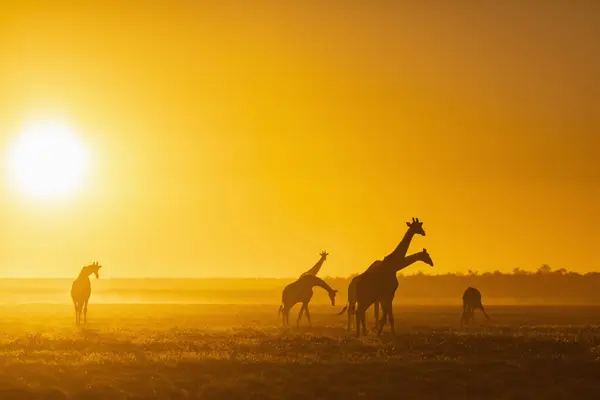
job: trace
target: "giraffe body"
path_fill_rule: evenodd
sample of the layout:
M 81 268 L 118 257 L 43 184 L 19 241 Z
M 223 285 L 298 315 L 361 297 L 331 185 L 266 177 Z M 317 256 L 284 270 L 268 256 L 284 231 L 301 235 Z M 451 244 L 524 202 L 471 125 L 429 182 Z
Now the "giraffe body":
M 74 305 L 76 317 L 76 324 L 80 326 L 82 313 L 85 325 L 87 322 L 87 310 L 89 299 L 91 295 L 91 283 L 89 277 L 93 272 L 98 279 L 99 276 L 98 271 L 101 266 L 96 262 L 93 264 L 83 267 L 77 279 L 72 284 L 71 295 Z
M 359 280 L 363 274 L 361 274 L 354 277 L 351 281 L 348 288 L 348 304 L 336 315 L 341 315 L 345 312 L 347 312 L 348 321 L 347 322 L 347 330 L 350 331 L 352 327 L 352 321 L 354 317 L 356 309 L 357 289 L 357 285 Z M 379 315 L 379 309 L 380 303 L 375 301 L 374 308 L 374 312 L 376 324 L 376 329 L 378 325 Z M 368 271 L 374 269 L 376 266 L 381 264 L 382 260 L 377 260 L 366 270 Z
M 393 263 L 403 263 L 410 244 L 414 235 L 421 235 L 425 236 L 426 234 L 422 227 L 422 222 L 417 218 L 412 218 L 412 221 L 406 223 L 408 229 L 400 242 L 396 248 L 392 253 L 385 257 L 383 261 L 379 260 L 372 263 L 364 273 L 354 278 L 351 282 L 348 289 L 348 306 L 338 315 L 341 315 L 346 309 L 348 313 L 348 330 L 351 330 L 351 322 L 352 318 L 355 313 L 355 306 L 357 297 L 356 290 L 359 281 L 362 280 L 365 274 L 370 274 L 381 269 L 382 265 Z M 375 328 L 377 329 L 379 325 L 379 309 L 380 303 L 375 300 Z M 388 278 L 396 281 L 396 289 L 397 287 L 397 282 L 394 272 L 394 277 Z
M 463 313 L 461 319 L 461 325 L 464 323 L 468 324 L 470 319 L 474 319 L 474 311 L 477 309 L 481 309 L 487 319 L 490 319 L 485 310 L 482 304 L 481 295 L 480 291 L 477 289 L 472 287 L 468 287 L 465 291 L 462 298 L 463 302 Z
M 282 294 L 282 302 L 279 311 L 283 316 L 283 326 L 289 326 L 289 313 L 292 307 L 298 303 L 303 303 L 302 304 L 297 321 L 297 326 L 299 326 L 300 320 L 305 311 L 310 326 L 312 326 L 308 305 L 313 296 L 313 288 L 316 286 L 321 287 L 327 291 L 333 305 L 335 305 L 335 297 L 337 290 L 332 289 L 325 281 L 313 275 L 304 275 L 294 282 L 285 287 Z
M 392 306 L 393 301 L 398 285 L 396 273 L 417 261 L 422 261 L 433 266 L 433 262 L 425 248 L 423 251 L 411 255 L 402 259 L 400 263 L 396 264 L 384 259 L 380 266 L 373 268 L 362 274 L 356 285 L 356 301 L 357 305 L 355 314 L 356 324 L 356 336 L 360 335 L 360 327 L 365 335 L 366 329 L 365 317 L 366 311 L 371 305 L 380 303 L 383 313 L 382 317 L 378 325 L 378 334 L 381 334 L 385 322 L 389 319 L 391 330 L 393 335 L 395 332 L 394 320 Z

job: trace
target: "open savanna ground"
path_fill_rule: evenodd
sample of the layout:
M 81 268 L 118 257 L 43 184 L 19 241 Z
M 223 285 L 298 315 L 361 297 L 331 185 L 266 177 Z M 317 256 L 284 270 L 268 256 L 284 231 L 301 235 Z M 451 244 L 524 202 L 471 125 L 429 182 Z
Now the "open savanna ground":
M 494 322 L 485 324 L 482 315 L 477 315 L 476 326 L 467 331 L 458 327 L 460 311 L 457 307 L 396 307 L 397 334 L 394 338 L 388 332 L 379 339 L 373 333 L 359 340 L 345 331 L 345 316 L 335 316 L 342 306 L 315 305 L 312 309 L 314 328 L 280 329 L 276 305 L 145 305 L 91 304 L 87 328 L 75 328 L 72 305 L 0 305 L 0 398 L 109 399 L 268 399 L 483 398 L 600 398 L 600 307 L 487 307 Z M 290 319 L 295 321 L 297 306 Z M 368 323 L 374 322 L 370 311 Z

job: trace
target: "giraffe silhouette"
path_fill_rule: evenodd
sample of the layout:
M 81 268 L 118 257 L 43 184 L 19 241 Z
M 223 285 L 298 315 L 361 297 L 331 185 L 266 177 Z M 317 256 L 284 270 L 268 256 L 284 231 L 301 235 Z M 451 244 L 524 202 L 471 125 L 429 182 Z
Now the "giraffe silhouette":
M 394 320 L 392 306 L 393 299 L 398 286 L 396 273 L 410 265 L 403 258 L 395 262 L 393 258 L 384 261 L 364 273 L 361 279 L 358 280 L 356 287 L 356 301 L 357 305 L 355 314 L 356 322 L 356 335 L 360 336 L 360 328 L 362 325 L 363 334 L 366 334 L 365 314 L 369 306 L 379 301 L 383 310 L 383 315 L 378 325 L 378 333 L 380 335 L 387 318 L 390 322 L 392 334 L 395 334 Z M 425 248 L 421 252 L 411 255 L 411 264 L 418 260 L 422 261 L 433 267 L 433 262 Z
M 348 290 L 348 303 L 337 315 L 341 315 L 347 311 L 348 319 L 347 328 L 350 332 L 352 325 L 352 320 L 354 317 L 357 298 L 357 283 L 363 274 L 354 277 L 350 283 Z M 409 266 L 418 261 L 429 263 L 431 260 L 429 255 L 424 248 L 423 251 L 405 257 L 403 261 L 398 267 L 397 271 L 401 270 Z M 378 313 L 378 307 L 381 300 L 377 300 L 374 304 L 375 308 L 375 317 L 377 322 L 375 326 L 377 330 L 379 328 Z M 375 261 L 367 271 L 374 271 L 381 268 L 382 261 Z M 393 278 L 390 281 L 390 286 L 387 290 L 392 290 L 393 283 Z M 394 293 L 397 288 L 398 282 L 396 278 L 396 288 L 393 288 Z M 381 299 L 386 298 L 383 293 Z
M 89 277 L 92 273 L 95 274 L 96 278 L 99 279 L 99 270 L 101 267 L 97 262 L 83 267 L 77 279 L 73 282 L 71 290 L 71 295 L 74 305 L 76 316 L 76 324 L 80 326 L 82 312 L 84 319 L 84 324 L 87 324 L 87 309 L 88 303 L 91 293 L 91 285 Z
M 365 272 L 371 271 L 378 268 L 384 262 L 388 262 L 392 259 L 392 262 L 398 262 L 405 257 L 414 235 L 420 235 L 425 236 L 426 234 L 419 219 L 413 217 L 411 222 L 406 222 L 408 229 L 400 242 L 394 251 L 382 260 L 378 260 L 372 263 Z M 363 277 L 364 273 L 354 278 L 351 282 L 348 289 L 348 299 L 356 299 L 356 286 L 359 280 Z M 378 329 L 379 319 L 379 301 L 377 301 L 374 308 L 375 314 L 375 328 Z M 352 315 L 355 310 L 353 305 L 352 307 L 348 307 L 348 330 L 351 330 L 351 321 Z
M 320 254 L 320 258 L 312 268 L 302 274 L 301 277 L 304 276 L 311 275 L 316 276 L 320 270 L 328 255 L 329 255 L 326 251 L 322 251 Z
M 335 297 L 338 291 L 333 289 L 323 280 L 313 275 L 305 275 L 285 287 L 282 294 L 282 303 L 279 309 L 279 314 L 283 315 L 283 326 L 289 326 L 289 313 L 292 307 L 298 303 L 303 303 L 299 313 L 297 321 L 297 325 L 298 327 L 303 314 L 305 311 L 309 326 L 312 326 L 308 305 L 313 295 L 313 288 L 316 286 L 323 288 L 328 292 L 332 305 L 335 306 Z
M 465 291 L 462 297 L 463 303 L 463 313 L 461 319 L 461 327 L 464 323 L 468 324 L 469 320 L 474 318 L 474 312 L 477 308 L 481 309 L 485 317 L 489 320 L 492 320 L 487 314 L 482 304 L 481 295 L 480 291 L 477 289 L 472 287 L 468 287 Z
M 378 326 L 378 334 L 380 336 L 387 319 L 390 324 L 392 334 L 395 334 L 394 330 L 393 301 L 396 291 L 399 285 L 396 274 L 399 271 L 407 267 L 407 265 L 400 265 L 395 269 L 391 269 L 392 272 L 387 272 L 384 264 L 382 264 L 382 270 L 376 273 L 383 274 L 379 278 L 382 285 L 380 289 L 380 302 L 383 310 L 383 314 Z M 429 254 L 424 247 L 423 250 L 415 255 L 419 260 L 433 267 L 434 264 Z M 389 273 L 389 277 L 385 277 L 384 275 Z

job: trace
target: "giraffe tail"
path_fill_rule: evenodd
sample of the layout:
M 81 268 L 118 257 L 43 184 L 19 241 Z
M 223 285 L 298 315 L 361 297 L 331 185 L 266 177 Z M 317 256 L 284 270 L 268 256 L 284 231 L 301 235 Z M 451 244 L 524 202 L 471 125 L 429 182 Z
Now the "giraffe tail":
M 335 315 L 339 316 L 345 313 L 348 308 L 348 305 L 346 305 L 340 312 Z

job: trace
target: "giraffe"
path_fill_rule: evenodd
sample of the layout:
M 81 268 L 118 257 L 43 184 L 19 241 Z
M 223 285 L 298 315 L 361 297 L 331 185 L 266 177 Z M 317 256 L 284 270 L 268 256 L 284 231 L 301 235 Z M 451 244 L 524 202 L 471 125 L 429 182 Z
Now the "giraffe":
M 346 310 L 348 315 L 348 323 L 347 328 L 349 332 L 351 330 L 352 320 L 355 312 L 357 289 L 357 284 L 360 277 L 366 273 L 366 272 L 353 278 L 348 289 L 348 303 L 337 315 L 342 315 Z M 427 263 L 430 258 L 427 252 L 422 251 L 405 257 L 401 267 L 400 264 L 398 271 L 407 267 L 418 261 L 422 261 Z M 374 271 L 381 267 L 382 261 L 378 260 L 372 264 L 367 271 Z M 376 301 L 374 304 L 375 308 L 376 328 L 377 329 L 379 325 L 377 320 L 378 316 L 378 308 L 381 301 Z
M 387 262 L 391 259 L 394 260 L 398 260 L 398 262 L 405 257 L 413 237 L 418 234 L 419 235 L 425 236 L 426 234 L 419 219 L 413 217 L 411 222 L 406 222 L 408 229 L 400 242 L 394 251 L 382 260 L 378 260 L 372 263 L 365 272 L 371 271 L 380 267 L 383 262 Z M 355 311 L 355 300 L 351 302 L 350 299 L 356 299 L 356 287 L 358 282 L 364 274 L 364 273 L 355 277 L 351 282 L 348 289 L 348 298 L 349 302 L 347 307 L 348 313 L 348 330 L 351 330 L 351 323 L 352 315 Z M 375 302 L 375 326 L 377 330 L 379 322 L 379 302 Z M 346 308 L 339 314 L 340 316 Z
M 310 269 L 302 274 L 301 277 L 304 276 L 311 275 L 316 276 L 320 270 L 324 262 L 329 254 L 325 251 L 320 252 L 320 258 L 314 266 Z
M 485 317 L 489 320 L 491 319 L 486 313 L 482 304 L 480 291 L 477 289 L 472 287 L 468 287 L 465 291 L 462 297 L 463 303 L 463 313 L 461 319 L 461 327 L 464 323 L 468 324 L 469 320 L 474 318 L 474 312 L 477 308 L 481 309 Z
M 356 298 L 357 307 L 355 312 L 356 324 L 356 335 L 359 336 L 361 325 L 363 329 L 363 334 L 366 334 L 365 317 L 366 311 L 371 304 L 379 302 L 383 310 L 383 315 L 378 325 L 378 335 L 380 335 L 384 326 L 386 319 L 390 322 L 392 334 L 395 334 L 395 330 L 392 308 L 393 299 L 398 286 L 398 282 L 396 273 L 417 261 L 421 261 L 433 267 L 433 262 L 427 250 L 423 249 L 422 251 L 411 255 L 396 263 L 386 262 L 384 261 L 364 273 L 361 279 L 357 281 L 356 288 Z
M 95 262 L 90 265 L 83 267 L 77 279 L 73 282 L 71 290 L 71 296 L 74 304 L 76 316 L 76 324 L 80 325 L 82 311 L 85 325 L 87 322 L 87 307 L 90 295 L 91 295 L 91 284 L 88 275 L 95 274 L 96 278 L 99 279 L 99 270 L 102 266 Z
M 338 291 L 333 289 L 323 280 L 313 275 L 304 275 L 294 282 L 286 286 L 282 294 L 282 303 L 279 309 L 279 313 L 283 315 L 283 326 L 289 326 L 289 313 L 292 307 L 297 303 L 303 303 L 299 313 L 297 321 L 297 326 L 299 326 L 300 320 L 305 311 L 310 327 L 312 327 L 308 305 L 313 295 L 313 287 L 317 286 L 323 288 L 328 292 L 332 305 L 335 306 L 335 296 Z
M 389 272 L 382 270 L 382 275 L 380 278 L 383 286 L 381 287 L 380 298 L 379 303 L 380 301 L 383 311 L 383 315 L 380 321 L 378 329 L 378 334 L 380 336 L 386 321 L 386 317 L 390 324 L 392 334 L 395 335 L 394 319 L 392 306 L 395 293 L 399 285 L 396 275 L 397 272 L 405 268 L 408 265 L 400 266 L 393 270 L 393 273 L 389 273 L 390 277 L 385 277 L 383 276 Z M 425 248 L 419 253 L 416 253 L 421 261 L 433 267 L 434 264 L 429 254 Z

